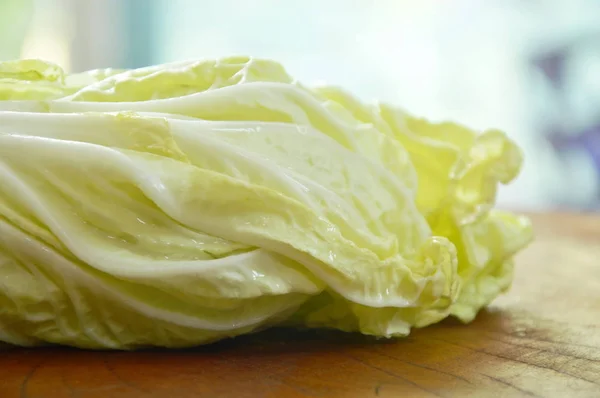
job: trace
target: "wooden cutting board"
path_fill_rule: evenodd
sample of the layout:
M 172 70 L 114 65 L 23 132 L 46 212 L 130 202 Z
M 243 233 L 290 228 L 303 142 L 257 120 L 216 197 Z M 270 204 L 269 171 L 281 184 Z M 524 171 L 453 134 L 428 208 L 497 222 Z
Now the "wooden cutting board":
M 330 332 L 307 332 L 271 331 L 194 350 L 126 353 L 112 352 L 87 352 L 65 349 L 16 349 L 0 352 L 0 397 L 58 398 L 157 397 L 181 398 L 188 397 L 340 397 L 600 397 L 600 215 L 539 214 L 533 217 L 537 233 L 537 241 L 519 256 L 515 283 L 510 293 L 498 300 L 468 326 L 449 319 L 438 325 L 415 331 L 409 338 L 378 343 L 355 335 Z

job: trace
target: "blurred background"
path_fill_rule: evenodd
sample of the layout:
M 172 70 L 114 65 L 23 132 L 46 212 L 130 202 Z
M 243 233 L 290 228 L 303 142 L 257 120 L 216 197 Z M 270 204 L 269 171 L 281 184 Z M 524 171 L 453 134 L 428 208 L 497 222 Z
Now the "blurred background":
M 41 58 L 58 63 L 69 72 L 112 66 L 130 68 L 178 60 L 239 54 L 273 58 L 283 63 L 291 74 L 305 83 L 325 82 L 343 86 L 366 101 L 377 98 L 396 103 L 417 114 L 436 120 L 454 120 L 478 129 L 494 127 L 506 131 L 525 151 L 526 163 L 522 174 L 514 184 L 501 190 L 499 200 L 501 205 L 527 210 L 545 210 L 551 208 L 600 209 L 600 0 L 305 0 L 301 1 L 251 0 L 0 0 L 0 60 L 22 58 Z

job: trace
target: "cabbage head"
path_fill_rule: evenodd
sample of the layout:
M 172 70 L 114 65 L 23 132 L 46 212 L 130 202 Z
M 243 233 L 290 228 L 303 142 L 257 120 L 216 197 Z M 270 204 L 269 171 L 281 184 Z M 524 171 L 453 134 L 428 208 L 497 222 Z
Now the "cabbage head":
M 24 346 L 56 344 L 95 349 L 133 349 L 146 346 L 181 347 L 200 345 L 270 327 L 329 328 L 382 337 L 407 336 L 412 327 L 423 327 L 453 316 L 467 322 L 511 285 L 514 255 L 531 241 L 532 233 L 528 219 L 494 208 L 497 188 L 516 178 L 522 163 L 521 151 L 501 130 L 477 132 L 451 122 L 433 123 L 386 103 L 363 103 L 339 87 L 308 87 L 294 80 L 277 62 L 247 56 L 173 63 L 132 70 L 105 69 L 67 75 L 57 66 L 37 59 L 0 63 L 0 342 Z

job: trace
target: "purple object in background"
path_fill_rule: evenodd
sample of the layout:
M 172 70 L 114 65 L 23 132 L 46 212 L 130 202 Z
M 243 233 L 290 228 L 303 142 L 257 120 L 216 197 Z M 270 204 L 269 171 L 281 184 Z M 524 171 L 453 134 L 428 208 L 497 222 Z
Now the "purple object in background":
M 583 149 L 592 159 L 597 170 L 600 171 L 600 125 L 597 125 L 583 132 L 583 133 L 572 136 L 556 135 L 549 137 L 549 139 L 555 149 L 559 152 L 572 149 Z
M 564 67 L 567 54 L 564 52 L 556 52 L 554 53 L 548 54 L 534 61 L 534 63 L 542 72 L 555 89 L 562 90 L 564 79 Z
M 555 135 L 549 138 L 549 140 L 559 156 L 573 150 L 577 150 L 590 157 L 594 165 L 598 182 L 600 186 L 600 125 L 599 125 L 587 130 L 580 134 L 569 137 L 561 135 Z M 592 203 L 586 203 L 581 207 L 591 210 L 596 210 L 600 209 L 600 190 Z
M 592 158 L 597 169 L 600 170 L 600 124 L 591 129 L 587 131 L 580 136 L 580 140 L 583 146 L 587 149 L 589 154 Z
M 534 68 L 541 72 L 545 79 L 551 95 L 545 98 L 554 105 L 541 114 L 538 121 L 542 134 L 551 144 L 558 158 L 565 159 L 575 151 L 583 156 L 587 156 L 590 160 L 596 176 L 596 180 L 589 182 L 600 187 L 600 103 L 594 105 L 593 101 L 597 98 L 585 82 L 569 79 L 569 69 L 580 54 L 589 54 L 589 51 L 600 51 L 600 34 L 596 33 L 583 35 L 567 44 L 556 47 L 533 58 L 531 62 Z M 581 103 L 572 103 L 574 97 L 590 98 L 589 104 L 598 108 L 597 112 L 594 117 L 583 119 L 579 118 L 578 107 Z M 578 204 L 587 208 L 600 208 L 600 188 L 597 194 L 589 203 Z M 560 116 L 554 111 L 560 109 Z

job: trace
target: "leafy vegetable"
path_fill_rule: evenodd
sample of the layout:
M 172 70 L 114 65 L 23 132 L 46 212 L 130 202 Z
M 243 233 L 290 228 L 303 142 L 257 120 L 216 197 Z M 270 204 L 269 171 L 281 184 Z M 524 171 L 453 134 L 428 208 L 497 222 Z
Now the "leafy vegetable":
M 408 335 L 412 326 L 422 327 L 454 315 L 467 322 L 511 284 L 513 255 L 531 241 L 531 227 L 525 218 L 492 209 L 498 184 L 511 182 L 521 166 L 521 152 L 502 132 L 491 130 L 480 134 L 452 123 L 433 124 L 387 104 L 366 105 L 335 87 L 308 88 L 292 80 L 278 63 L 250 58 L 230 58 L 177 63 L 126 71 L 108 69 L 67 76 L 57 66 L 29 59 L 0 65 L 0 131 L 0 341 L 18 345 L 61 344 L 90 348 L 130 349 L 143 346 L 183 347 L 201 344 L 271 326 L 326 327 L 386 337 Z

